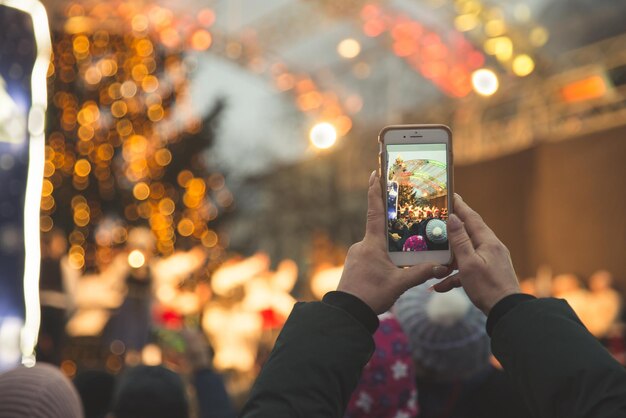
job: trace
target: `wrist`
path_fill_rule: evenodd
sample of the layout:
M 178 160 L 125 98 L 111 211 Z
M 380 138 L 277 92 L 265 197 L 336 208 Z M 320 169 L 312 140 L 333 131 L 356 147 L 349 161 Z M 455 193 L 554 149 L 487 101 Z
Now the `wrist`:
M 378 327 L 379 323 L 378 317 L 372 308 L 356 295 L 342 290 L 328 292 L 323 298 L 322 302 L 340 309 L 346 312 L 365 327 L 372 335 Z
M 503 317 L 510 311 L 515 308 L 519 304 L 531 300 L 537 299 L 531 295 L 517 292 L 515 293 L 511 293 L 499 300 L 492 308 L 488 314 L 486 325 L 486 331 L 490 337 L 496 325 L 500 320 Z

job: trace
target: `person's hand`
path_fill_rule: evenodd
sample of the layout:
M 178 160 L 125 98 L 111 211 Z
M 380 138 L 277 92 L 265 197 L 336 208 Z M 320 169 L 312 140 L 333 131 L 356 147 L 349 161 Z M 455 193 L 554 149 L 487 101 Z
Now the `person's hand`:
M 450 215 L 447 224 L 449 240 L 459 272 L 435 285 L 433 289 L 438 292 L 447 292 L 453 288 L 462 286 L 472 302 L 487 315 L 495 304 L 506 296 L 520 292 L 519 284 L 511 261 L 509 251 L 484 222 L 481 216 L 467 205 L 459 195 L 455 195 L 454 205 L 455 213 Z
M 376 314 L 381 314 L 388 310 L 393 304 L 407 289 L 420 284 L 433 277 L 442 278 L 449 274 L 450 268 L 433 263 L 424 263 L 407 268 L 399 268 L 392 263 L 387 252 L 387 238 L 385 230 L 385 214 L 379 177 L 373 172 L 369 180 L 367 221 L 365 238 L 361 241 L 351 246 L 348 252 L 343 272 L 337 290 L 355 295 L 372 308 Z

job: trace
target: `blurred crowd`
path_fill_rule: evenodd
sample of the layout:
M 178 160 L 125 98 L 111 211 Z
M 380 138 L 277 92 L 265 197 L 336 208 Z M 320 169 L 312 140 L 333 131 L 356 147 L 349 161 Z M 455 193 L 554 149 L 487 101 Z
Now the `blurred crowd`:
M 422 206 L 404 205 L 398 211 L 398 218 L 388 221 L 388 241 L 390 250 L 395 251 L 418 251 L 443 249 L 447 248 L 447 235 L 445 223 L 448 216 L 447 208 L 439 208 L 435 206 Z
M 33 369 L 20 368 L 0 375 L 0 403 L 17 410 L 35 406 L 46 412 L 43 416 L 86 417 L 208 417 L 233 417 L 245 400 L 248 389 L 264 363 L 296 299 L 291 296 L 298 273 L 294 263 L 283 262 L 272 272 L 268 257 L 260 254 L 246 259 L 232 260 L 211 273 L 209 282 L 188 283 L 204 267 L 206 254 L 197 247 L 160 260 L 150 246 L 149 230 L 131 229 L 126 244 L 104 270 L 81 275 L 68 264 L 67 246 L 61 234 L 49 233 L 44 240 L 41 282 L 42 321 L 37 354 L 39 365 Z M 430 282 L 408 290 L 389 311 L 380 316 L 380 326 L 374 335 L 376 348 L 348 405 L 345 417 L 440 418 L 530 417 L 527 409 L 491 353 L 484 315 L 473 305 L 461 288 L 443 294 L 428 291 Z M 621 294 L 613 287 L 613 278 L 608 271 L 599 270 L 583 282 L 573 274 L 552 275 L 541 269 L 536 278 L 521 280 L 522 292 L 541 297 L 551 296 L 567 300 L 589 331 L 604 345 L 619 363 L 626 366 L 626 336 Z M 410 213 L 415 222 L 395 221 L 400 231 L 409 234 L 412 227 L 435 220 L 443 222 L 446 211 L 424 207 Z M 342 267 L 333 267 L 323 271 L 320 290 L 311 292 L 317 299 L 336 287 Z M 81 341 L 89 337 L 100 350 L 87 361 Z M 142 262 L 132 259 L 139 252 Z M 59 369 L 41 363 L 55 364 Z

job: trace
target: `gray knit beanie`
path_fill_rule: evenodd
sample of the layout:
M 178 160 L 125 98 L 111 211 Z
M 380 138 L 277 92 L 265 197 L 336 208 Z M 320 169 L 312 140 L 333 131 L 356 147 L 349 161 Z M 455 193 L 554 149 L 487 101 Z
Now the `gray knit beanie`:
M 489 365 L 490 343 L 485 328 L 486 319 L 484 314 L 474 307 L 462 288 L 457 288 L 445 293 L 429 292 L 428 288 L 437 281 L 429 281 L 406 292 L 400 297 L 392 310 L 409 339 L 413 358 L 417 365 L 429 372 L 433 378 L 445 381 L 468 377 L 476 372 L 483 370 Z
M 59 369 L 51 365 L 40 363 L 31 368 L 18 367 L 0 375 L 0 418 L 82 418 L 83 414 L 79 396 L 73 385 L 62 373 Z

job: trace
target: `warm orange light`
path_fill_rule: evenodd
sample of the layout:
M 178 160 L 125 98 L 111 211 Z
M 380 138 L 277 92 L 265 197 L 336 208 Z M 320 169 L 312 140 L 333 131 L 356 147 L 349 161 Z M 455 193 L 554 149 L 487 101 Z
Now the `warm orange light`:
M 147 39 L 142 39 L 137 42 L 137 43 L 135 47 L 137 51 L 138 55 L 142 56 L 143 57 L 147 57 L 151 55 L 153 51 L 153 44 Z
M 156 163 L 161 166 L 165 166 L 169 164 L 170 163 L 172 159 L 172 155 L 170 151 L 166 149 L 161 149 L 157 151 L 156 152 L 154 156 Z
M 90 172 L 91 170 L 91 166 L 89 162 L 85 159 L 81 159 L 76 162 L 74 169 L 76 175 L 83 177 L 87 176 Z
M 194 230 L 194 226 L 193 222 L 189 219 L 187 218 L 183 218 L 178 224 L 177 229 L 180 235 L 184 236 L 188 236 L 192 234 Z
M 50 196 L 52 193 L 54 188 L 52 182 L 49 181 L 51 180 L 45 179 L 43 180 L 42 189 L 42 196 Z
M 202 51 L 207 50 L 211 46 L 212 40 L 212 36 L 207 30 L 203 29 L 198 29 L 192 34 L 190 42 L 192 48 L 198 51 Z
M 158 204 L 158 211 L 164 215 L 170 215 L 174 212 L 175 208 L 175 204 L 172 199 L 168 198 L 166 198 L 161 200 Z
M 188 170 L 183 170 L 178 174 L 177 179 L 178 184 L 183 187 L 186 187 L 187 183 L 193 178 L 193 174 Z
M 208 248 L 211 248 L 215 246 L 218 242 L 218 236 L 215 232 L 211 230 L 207 230 L 203 235 L 201 240 L 203 245 Z
M 150 93 L 154 92 L 158 89 L 159 85 L 159 81 L 158 81 L 157 77 L 156 77 L 152 75 L 147 75 L 142 81 L 142 88 L 145 92 Z
M 148 185 L 144 182 L 140 182 L 135 185 L 133 189 L 133 194 L 136 199 L 140 200 L 144 200 L 148 198 L 150 193 L 150 189 Z
M 593 76 L 573 82 L 565 86 L 561 90 L 561 95 L 564 100 L 568 102 L 574 102 L 588 100 L 601 97 L 606 93 L 607 87 L 604 79 L 599 76 Z
M 180 42 L 180 37 L 177 31 L 171 27 L 164 29 L 161 33 L 161 40 L 164 45 L 169 48 L 173 48 L 177 46 Z

